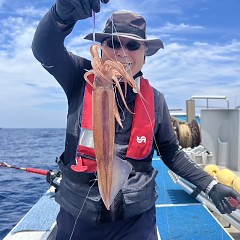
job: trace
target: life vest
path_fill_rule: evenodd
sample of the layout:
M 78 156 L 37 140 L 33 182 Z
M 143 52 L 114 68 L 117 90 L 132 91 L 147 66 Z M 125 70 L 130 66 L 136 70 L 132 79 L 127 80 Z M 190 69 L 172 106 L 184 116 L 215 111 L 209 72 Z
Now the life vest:
M 140 90 L 142 95 L 144 99 L 142 99 L 138 93 L 135 100 L 135 105 L 131 132 L 126 157 L 136 160 L 141 160 L 146 158 L 150 153 L 152 149 L 153 143 L 154 128 L 155 124 L 154 101 L 154 92 L 148 81 L 142 77 L 140 79 Z M 94 149 L 92 125 L 93 125 L 92 116 L 92 94 L 93 90 L 94 90 L 90 84 L 86 84 L 84 99 L 83 104 L 83 109 L 80 134 L 78 148 L 77 146 L 76 165 L 71 165 L 71 169 L 77 172 L 96 172 L 97 166 L 95 159 L 95 153 Z M 93 74 L 89 76 L 89 80 L 93 83 L 94 79 L 94 75 Z

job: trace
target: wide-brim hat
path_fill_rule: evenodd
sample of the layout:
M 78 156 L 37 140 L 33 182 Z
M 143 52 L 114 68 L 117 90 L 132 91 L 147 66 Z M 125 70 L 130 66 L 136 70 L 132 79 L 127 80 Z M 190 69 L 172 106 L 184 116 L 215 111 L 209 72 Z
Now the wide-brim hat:
M 121 37 L 136 40 L 140 42 L 144 42 L 147 48 L 146 56 L 150 56 L 156 53 L 159 49 L 164 48 L 163 42 L 159 39 L 147 39 L 146 32 L 146 23 L 145 19 L 141 16 L 135 13 L 126 11 L 120 11 L 118 12 L 114 12 L 111 17 L 107 20 L 103 33 L 91 33 L 86 36 L 85 39 L 95 41 L 102 43 L 104 39 L 111 37 L 116 38 Z

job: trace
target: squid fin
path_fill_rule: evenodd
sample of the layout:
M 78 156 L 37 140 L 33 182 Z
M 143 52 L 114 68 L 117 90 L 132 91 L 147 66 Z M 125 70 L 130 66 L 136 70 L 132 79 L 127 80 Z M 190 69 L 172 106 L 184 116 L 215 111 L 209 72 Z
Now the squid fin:
M 106 209 L 110 209 L 110 206 L 113 202 L 116 196 L 126 182 L 132 170 L 132 165 L 128 162 L 126 160 L 122 160 L 122 159 L 114 155 L 113 160 L 112 177 L 112 181 L 110 194 L 109 199 L 109 206 L 105 206 L 108 208 Z

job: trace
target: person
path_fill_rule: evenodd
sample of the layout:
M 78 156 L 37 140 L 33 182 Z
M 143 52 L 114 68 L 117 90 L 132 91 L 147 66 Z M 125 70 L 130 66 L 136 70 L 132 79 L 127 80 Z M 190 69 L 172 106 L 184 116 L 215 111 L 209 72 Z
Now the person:
M 206 173 L 188 158 L 179 145 L 172 127 L 168 108 L 163 94 L 151 86 L 148 80 L 143 77 L 142 68 L 145 62 L 145 58 L 155 54 L 164 47 L 161 39 L 148 39 L 146 33 L 146 22 L 144 18 L 136 13 L 125 11 L 115 11 L 108 20 L 102 33 L 88 34 L 85 39 L 100 42 L 102 49 L 102 62 L 111 59 L 121 62 L 127 71 L 134 79 L 138 85 L 143 96 L 150 104 L 145 104 L 145 109 L 142 102 L 132 87 L 127 87 L 126 102 L 131 112 L 127 110 L 117 90 L 115 96 L 123 128 L 116 124 L 115 135 L 115 154 L 130 163 L 133 168 L 126 182 L 113 201 L 114 211 L 107 210 L 100 196 L 96 179 L 97 164 L 93 154 L 92 137 L 92 127 L 87 128 L 91 118 L 91 113 L 87 112 L 91 104 L 91 94 L 87 94 L 89 84 L 84 80 L 84 74 L 92 69 L 91 61 L 67 51 L 64 45 L 64 40 L 72 31 L 77 21 L 91 17 L 93 12 L 100 12 L 100 0 L 57 0 L 40 22 L 36 30 L 32 45 L 33 54 L 42 65 L 59 83 L 67 96 L 68 104 L 65 150 L 58 163 L 63 175 L 60 185 L 55 197 L 61 207 L 57 219 L 57 234 L 56 239 L 76 239 L 93 240 L 97 239 L 112 240 L 118 239 L 127 240 L 158 240 L 156 228 L 155 202 L 157 198 L 155 178 L 158 172 L 152 166 L 153 153 L 156 149 L 162 160 L 167 167 L 177 174 L 195 185 L 199 191 L 205 191 L 221 213 L 230 213 L 236 209 L 227 202 L 227 197 L 239 198 L 238 193 L 231 188 L 219 183 L 212 177 Z M 147 139 L 137 139 L 146 144 L 136 144 L 136 131 Z M 149 116 L 152 120 L 153 127 L 149 126 Z M 125 91 L 125 85 L 120 83 L 121 88 Z M 101 2 L 107 4 L 108 0 Z

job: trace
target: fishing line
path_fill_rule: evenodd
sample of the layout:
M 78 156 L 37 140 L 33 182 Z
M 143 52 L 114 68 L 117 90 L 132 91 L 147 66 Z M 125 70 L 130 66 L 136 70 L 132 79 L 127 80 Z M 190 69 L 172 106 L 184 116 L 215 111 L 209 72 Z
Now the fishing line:
M 88 195 L 89 196 L 91 188 L 92 188 L 97 180 L 98 179 L 95 179 L 92 185 L 91 185 L 85 198 L 81 208 L 76 219 L 75 220 L 71 234 L 69 240 L 71 240 L 76 227 L 77 221 L 78 220 L 80 216 L 87 199 Z M 94 11 L 92 9 L 92 16 L 93 32 L 93 42 L 97 41 L 96 40 L 95 37 L 96 21 L 96 16 Z M 77 147 L 75 155 L 75 160 L 77 165 L 77 157 L 78 147 Z M 90 70 L 87 69 L 83 69 L 87 72 Z M 82 131 L 79 131 L 79 140 L 80 138 L 80 132 Z
M 152 131 L 154 132 L 154 127 L 150 116 L 145 103 L 143 99 L 141 98 L 140 98 L 150 123 Z M 167 195 L 166 185 L 165 183 L 163 171 L 163 166 L 161 169 L 162 180 L 164 191 L 164 197 L 166 203 Z M 166 212 L 167 223 L 168 229 L 167 227 L 168 232 L 168 235 L 170 239 L 172 239 L 170 235 L 170 227 L 169 216 L 167 207 L 165 208 Z M 154 133 L 153 138 L 155 145 L 156 150 L 159 156 L 161 156 L 159 148 Z M 127 55 L 125 51 L 118 35 L 117 36 L 117 37 L 123 52 L 127 62 L 129 62 L 128 59 Z M 112 32 L 115 30 L 116 33 L 117 31 L 112 17 Z M 115 61 L 116 59 L 117 61 L 116 52 L 114 48 L 113 40 L 114 40 L 112 35 L 112 41 L 113 49 L 115 57 Z M 133 77 L 133 75 L 131 71 L 130 64 L 128 68 L 129 69 L 125 69 L 129 71 L 131 76 Z M 144 44 L 145 48 L 147 48 L 146 44 L 145 46 Z M 140 90 L 140 87 L 139 88 Z
M 93 184 L 90 186 L 86 196 L 82 205 L 76 219 L 75 220 L 71 234 L 69 240 L 71 240 L 76 227 L 77 222 L 82 212 L 84 206 L 89 195 L 92 188 L 96 182 L 97 181 L 97 177 L 95 180 L 94 178 Z M 96 40 L 95 37 L 96 21 L 96 16 L 94 11 L 92 9 L 92 18 L 93 22 L 92 20 L 93 26 L 93 42 L 97 41 Z M 76 157 L 77 155 L 77 149 L 76 151 Z M 86 69 L 85 69 L 83 70 L 90 71 Z M 80 133 L 79 136 L 80 138 Z
M 163 173 L 163 166 L 161 169 L 161 173 L 162 181 L 164 192 L 164 201 L 166 204 L 167 200 L 166 202 L 167 198 L 167 193 L 165 181 L 165 177 Z M 170 233 L 170 224 L 168 211 L 168 207 L 166 205 L 165 210 L 165 214 L 167 222 L 167 229 L 168 235 L 170 239 L 170 240 L 172 239 Z
M 125 59 L 127 62 L 128 64 L 128 59 L 126 55 L 127 55 L 125 51 L 119 36 L 117 34 L 116 36 L 119 42 L 125 57 Z M 116 55 L 116 51 L 115 49 L 113 39 L 114 41 L 114 37 L 112 34 L 112 39 L 111 37 L 113 49 L 115 58 L 116 62 L 117 60 Z M 113 18 L 113 14 L 112 16 L 112 33 L 115 32 L 117 33 L 117 30 L 114 23 Z M 129 71 L 131 76 L 133 77 L 133 75 L 131 71 L 130 65 L 128 65 L 126 70 L 128 70 Z
M 114 91 L 116 98 L 115 98 L 117 102 L 117 104 L 120 109 L 122 113 L 122 117 L 121 121 L 123 122 L 125 119 L 125 114 L 123 109 L 120 104 L 117 94 L 116 90 L 117 91 L 116 87 L 117 89 L 116 84 L 113 89 L 114 89 Z
M 7 196 L 0 192 L 0 196 L 1 196 L 5 198 L 10 199 L 23 204 L 27 206 L 31 206 L 34 204 L 30 204 L 19 200 L 11 197 Z
M 127 70 L 133 79 L 133 74 L 131 70 L 130 64 L 128 64 L 129 62 L 129 60 L 127 56 L 126 51 L 125 51 L 119 36 L 117 34 L 116 36 L 120 44 L 122 50 L 124 54 L 124 57 L 128 65 L 127 66 L 127 67 L 125 68 L 126 72 Z M 113 41 L 114 40 L 114 36 L 112 34 L 112 39 L 111 37 L 113 49 L 115 60 L 115 61 L 119 61 L 117 59 L 116 52 Z M 115 32 L 117 33 L 117 30 L 114 23 L 113 18 L 112 16 L 112 32 L 116 31 Z M 136 83 L 135 79 L 134 80 Z M 126 89 L 125 90 L 126 92 Z
M 81 207 L 76 219 L 75 220 L 74 224 L 69 240 L 71 240 L 76 227 L 77 222 L 82 212 L 83 208 L 90 193 L 90 191 L 96 182 L 97 181 L 97 177 L 95 180 L 94 178 L 93 184 L 90 186 L 87 194 Z
M 164 199 L 166 203 L 167 196 L 167 192 L 166 188 L 165 179 L 163 172 L 163 167 L 161 168 L 162 182 L 164 190 Z M 149 119 L 150 124 L 153 132 L 154 132 L 154 128 L 154 126 L 153 126 L 151 118 L 148 111 L 146 107 L 146 105 L 142 98 L 140 98 L 141 100 L 146 113 Z M 168 208 L 166 205 L 165 209 L 166 213 L 167 224 L 168 228 L 167 226 L 168 234 L 169 238 L 172 239 L 170 235 L 170 230 L 169 225 L 170 227 L 169 219 Z M 156 150 L 160 158 L 160 156 L 161 156 L 159 148 L 156 140 L 155 133 L 154 133 L 153 138 L 155 144 Z M 157 124 L 156 122 L 155 124 Z
M 93 24 L 93 42 L 95 42 L 95 36 L 96 22 L 96 16 L 94 11 L 92 9 L 92 18 L 93 22 L 92 20 Z
M 144 108 L 150 123 L 152 131 L 154 132 L 154 127 L 150 116 L 145 103 L 143 99 L 141 98 L 140 98 L 142 102 Z M 165 209 L 166 213 L 167 225 L 167 229 L 169 238 L 172 239 L 170 233 L 170 229 L 169 216 L 167 206 Z M 162 180 L 164 191 L 164 197 L 166 203 L 167 195 L 166 187 L 165 183 L 163 171 L 163 166 L 161 169 Z M 121 41 L 118 35 L 117 36 L 117 37 L 123 52 L 127 63 L 129 62 L 128 59 L 127 55 L 124 49 Z M 156 139 L 154 133 L 153 138 L 155 144 L 156 150 L 159 156 L 161 156 L 160 151 L 158 147 Z M 112 38 L 112 43 L 115 59 L 117 62 L 116 51 L 114 48 L 113 39 L 114 41 L 113 35 Z M 112 17 L 112 32 L 115 30 L 116 33 L 117 31 Z M 129 71 L 130 75 L 133 77 L 133 75 L 129 64 L 127 71 Z M 144 45 L 145 47 L 147 46 L 145 45 Z M 118 100 L 117 97 L 116 99 Z M 121 110 L 123 111 L 122 108 Z M 139 88 L 140 90 L 140 87 Z
M 27 164 L 39 165 L 43 166 L 47 165 L 45 166 L 51 166 L 54 164 L 52 163 L 51 163 L 47 162 L 49 163 L 41 162 L 31 162 L 27 161 Z M 3 163 L 7 163 L 5 161 L 0 159 L 0 164 Z M 6 161 L 8 161 L 7 159 Z M 24 163 L 23 161 L 22 163 Z

